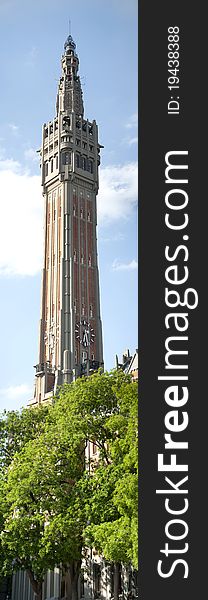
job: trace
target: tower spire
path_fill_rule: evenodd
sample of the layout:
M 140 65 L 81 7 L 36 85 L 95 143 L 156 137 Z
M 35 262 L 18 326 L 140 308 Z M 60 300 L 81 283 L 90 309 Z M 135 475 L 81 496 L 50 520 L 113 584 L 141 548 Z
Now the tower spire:
M 61 60 L 62 64 L 62 74 L 59 83 L 56 107 L 57 113 L 66 113 L 66 116 L 73 112 L 79 117 L 84 115 L 84 111 L 80 78 L 78 73 L 79 67 L 79 59 L 76 50 L 76 45 L 70 32 L 64 44 L 64 53 Z M 69 30 L 71 30 L 71 21 L 69 18 Z

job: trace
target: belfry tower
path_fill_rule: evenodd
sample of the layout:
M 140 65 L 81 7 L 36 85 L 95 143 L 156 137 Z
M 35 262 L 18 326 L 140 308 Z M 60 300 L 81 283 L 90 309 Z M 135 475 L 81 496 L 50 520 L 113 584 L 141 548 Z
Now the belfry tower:
M 100 150 L 101 146 L 98 142 L 98 129 L 95 119 L 91 122 L 84 118 L 84 111 L 80 78 L 78 74 L 79 61 L 76 51 L 76 46 L 70 34 L 64 45 L 64 52 L 61 60 L 62 72 L 58 87 L 55 119 L 43 125 L 42 146 L 40 152 L 43 195 L 45 204 L 44 225 L 44 261 L 42 279 L 41 310 L 38 363 L 36 367 L 34 398 L 29 404 L 36 404 L 46 400 L 55 393 L 58 386 L 84 374 L 88 374 L 103 364 L 102 331 L 100 312 L 99 283 L 97 256 L 97 242 L 96 233 L 97 217 L 96 198 L 98 191 L 98 167 L 100 163 Z

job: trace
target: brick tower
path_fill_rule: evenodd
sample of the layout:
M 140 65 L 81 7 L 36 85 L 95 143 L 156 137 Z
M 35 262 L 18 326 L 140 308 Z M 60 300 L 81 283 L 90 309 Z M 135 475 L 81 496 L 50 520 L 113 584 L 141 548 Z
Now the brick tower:
M 80 78 L 78 74 L 79 62 L 74 41 L 70 34 L 64 45 L 64 52 L 61 59 L 62 71 L 58 87 L 55 118 L 42 126 L 42 146 L 40 152 L 43 195 L 45 204 L 44 223 L 44 261 L 42 278 L 41 311 L 39 341 L 39 358 L 36 367 L 34 398 L 28 404 L 36 404 L 46 400 L 56 392 L 57 386 L 84 374 L 88 374 L 103 364 L 102 329 L 100 314 L 99 279 L 97 257 L 97 240 L 96 235 L 97 217 L 96 198 L 98 191 L 98 169 L 100 162 L 100 150 L 101 146 L 98 142 L 98 129 L 95 119 L 91 122 L 84 118 L 84 111 Z

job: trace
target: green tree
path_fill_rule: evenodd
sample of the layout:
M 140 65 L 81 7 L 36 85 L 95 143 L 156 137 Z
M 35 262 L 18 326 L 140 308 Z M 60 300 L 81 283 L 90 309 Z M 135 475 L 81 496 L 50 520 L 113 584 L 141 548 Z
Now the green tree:
M 41 598 L 42 584 L 46 571 L 61 563 L 65 567 L 70 585 L 68 585 L 68 599 L 71 595 L 76 598 L 77 581 L 81 560 L 83 521 L 83 509 L 80 489 L 78 484 L 83 472 L 84 463 L 83 458 L 83 437 L 81 431 L 77 432 L 70 424 L 62 429 L 49 417 L 53 412 L 53 407 L 48 407 L 48 419 L 45 423 L 44 431 L 39 431 L 39 435 L 25 443 L 24 447 L 15 454 L 8 468 L 1 494 L 1 505 L 3 509 L 4 519 L 1 536 L 1 542 L 4 553 L 4 561 L 2 567 L 5 574 L 11 572 L 12 568 L 26 570 L 37 598 Z
M 28 409 L 24 408 L 20 411 L 3 411 L 0 415 L 0 474 L 3 475 L 6 471 L 12 460 L 16 452 L 18 452 L 24 447 L 26 443 L 35 438 L 44 430 L 46 418 L 48 415 L 48 406 L 44 405 L 41 405 L 37 408 Z
M 2 481 L 0 490 L 1 502 L 1 524 L 2 570 L 6 575 L 13 569 L 26 569 L 37 598 L 41 598 L 42 582 L 46 571 L 61 563 L 66 571 L 67 589 L 67 598 L 77 600 L 77 585 L 81 564 L 83 545 L 89 543 L 102 553 L 106 559 L 115 562 L 115 571 L 119 562 L 132 562 L 136 565 L 136 534 L 137 428 L 137 388 L 123 372 L 113 371 L 109 373 L 98 372 L 87 378 L 82 378 L 69 385 L 63 386 L 53 404 L 46 407 L 17 414 L 4 415 L 0 423 L 1 435 L 1 461 Z M 86 448 L 90 441 L 97 445 L 98 451 L 97 460 L 87 458 Z
M 114 597 L 118 596 L 118 566 L 120 562 L 127 563 L 131 562 L 134 567 L 138 567 L 138 550 L 137 546 L 138 530 L 138 416 L 138 384 L 134 382 L 120 370 L 102 374 L 98 372 L 91 377 L 86 379 L 77 380 L 73 386 L 62 388 L 56 409 L 62 406 L 61 414 L 69 414 L 69 418 L 80 417 L 84 434 L 87 441 L 92 441 L 97 445 L 99 453 L 99 460 L 86 465 L 92 475 L 85 480 L 88 499 L 86 506 L 86 521 L 91 524 L 86 527 L 84 534 L 85 543 L 95 547 L 106 559 L 114 562 L 115 576 L 115 582 Z
M 7 491 L 6 486 L 8 471 L 11 468 L 12 462 L 16 453 L 20 452 L 29 441 L 35 438 L 43 431 L 45 424 L 46 416 L 48 413 L 48 407 L 41 406 L 37 409 L 23 409 L 20 411 L 8 411 L 4 410 L 0 415 L 0 532 L 3 532 L 5 528 L 5 500 Z M 0 537 L 0 577 L 11 574 L 14 563 L 14 559 L 12 563 L 8 569 L 8 558 L 7 549 L 2 542 L 2 534 Z

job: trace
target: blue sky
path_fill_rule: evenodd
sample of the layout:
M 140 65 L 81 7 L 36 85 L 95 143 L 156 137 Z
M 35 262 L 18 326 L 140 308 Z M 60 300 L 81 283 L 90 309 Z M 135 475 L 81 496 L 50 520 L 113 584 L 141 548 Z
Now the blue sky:
M 40 293 L 43 241 L 43 202 L 41 193 L 39 164 L 36 150 L 40 147 L 42 124 L 54 117 L 57 86 L 60 75 L 60 60 L 65 40 L 69 32 L 69 18 L 71 22 L 71 33 L 77 45 L 86 117 L 98 121 L 100 143 L 104 145 L 101 156 L 100 185 L 98 200 L 98 244 L 105 367 L 109 369 L 115 367 L 115 354 L 121 355 L 127 347 L 133 353 L 137 345 L 137 114 L 137 0 L 58 0 L 0 0 L 0 212 L 0 330 L 1 334 L 0 355 L 1 374 L 0 381 L 0 410 L 18 408 L 26 403 L 33 395 L 34 369 L 38 356 L 38 333 L 40 310 Z

